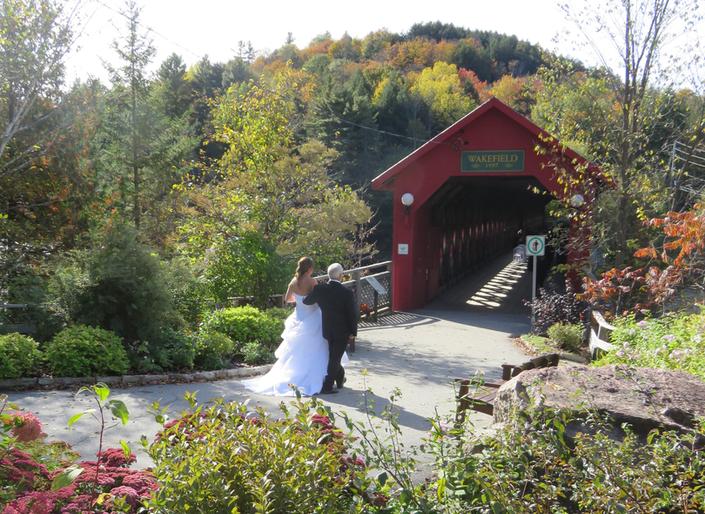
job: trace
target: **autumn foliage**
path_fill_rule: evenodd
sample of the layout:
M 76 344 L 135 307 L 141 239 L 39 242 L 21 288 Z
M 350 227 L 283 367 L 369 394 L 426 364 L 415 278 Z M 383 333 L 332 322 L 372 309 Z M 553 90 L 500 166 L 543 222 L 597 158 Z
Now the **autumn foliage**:
M 693 285 L 702 287 L 705 276 L 705 207 L 701 204 L 696 204 L 691 210 L 680 212 L 668 212 L 665 217 L 650 219 L 646 224 L 661 231 L 657 242 L 635 251 L 634 257 L 647 263 L 640 267 L 613 268 L 603 273 L 599 280 L 584 279 L 584 298 L 594 306 L 603 309 L 606 313 L 614 315 L 631 313 L 638 314 L 647 312 L 659 307 L 663 308 L 665 302 L 674 296 L 679 288 Z

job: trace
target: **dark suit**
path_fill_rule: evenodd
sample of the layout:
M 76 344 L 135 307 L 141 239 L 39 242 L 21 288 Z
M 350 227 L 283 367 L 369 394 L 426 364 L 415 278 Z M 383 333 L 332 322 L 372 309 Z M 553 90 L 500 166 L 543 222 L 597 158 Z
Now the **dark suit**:
M 318 284 L 304 300 L 305 305 L 318 304 L 322 312 L 322 327 L 323 337 L 329 342 L 329 360 L 327 374 L 323 384 L 323 391 L 331 390 L 335 380 L 342 384 L 344 376 L 344 369 L 340 362 L 347 345 L 349 336 L 357 336 L 357 311 L 355 299 L 352 292 L 337 281 L 331 281 L 326 284 Z

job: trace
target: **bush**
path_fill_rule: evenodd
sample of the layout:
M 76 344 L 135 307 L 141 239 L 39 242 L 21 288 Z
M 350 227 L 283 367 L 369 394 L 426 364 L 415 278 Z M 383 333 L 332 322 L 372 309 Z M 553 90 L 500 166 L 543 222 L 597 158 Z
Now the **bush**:
M 634 366 L 686 371 L 705 380 L 705 310 L 697 314 L 670 314 L 658 319 L 649 319 L 636 322 L 633 316 L 619 318 L 614 321 L 615 329 L 612 333 L 610 341 L 618 347 L 603 356 L 597 363 L 598 365 L 609 364 L 626 364 Z
M 6 504 L 3 513 L 10 514 L 39 513 L 53 514 L 72 512 L 135 513 L 144 511 L 139 506 L 158 485 L 149 471 L 133 470 L 127 467 L 134 458 L 126 459 L 122 448 L 104 450 L 101 454 L 100 478 L 95 471 L 97 463 L 90 461 L 76 462 L 78 455 L 65 443 L 52 443 L 34 442 L 29 445 L 18 445 L 6 452 L 0 462 L 0 505 Z M 65 475 L 73 470 L 72 463 L 83 471 L 71 482 L 59 488 L 53 487 L 55 479 L 60 475 Z
M 293 309 L 289 307 L 281 308 L 283 307 L 270 307 L 264 313 L 273 318 L 284 321 L 293 313 Z
M 22 274 L 16 276 L 9 280 L 5 294 L 2 299 L 7 303 L 14 304 L 23 304 L 27 306 L 22 309 L 4 309 L 0 314 L 2 321 L 12 324 L 27 324 L 34 327 L 35 331 L 32 336 L 38 341 L 47 341 L 62 327 L 61 319 L 50 310 L 47 301 L 47 281 L 45 277 L 38 274 L 37 270 L 31 269 Z
M 271 243 L 265 240 L 259 232 L 250 231 L 224 241 L 217 245 L 209 258 L 205 278 L 211 297 L 216 303 L 225 304 L 231 296 L 253 296 L 256 304 L 262 306 L 266 305 L 270 295 L 278 293 L 289 275 L 289 266 L 285 265 L 283 260 Z
M 38 370 L 38 366 L 41 359 L 41 355 L 38 349 L 38 344 L 31 337 L 15 333 L 0 336 L 0 377 L 5 379 L 26 377 L 35 375 Z
M 196 344 L 193 337 L 170 328 L 165 328 L 155 337 L 148 343 L 149 353 L 153 358 L 155 363 L 163 370 L 187 370 L 193 368 L 196 354 Z
M 645 441 L 622 425 L 626 435 L 620 440 L 611 439 L 615 429 L 608 420 L 593 412 L 564 413 L 531 407 L 515 412 L 500 430 L 491 435 L 481 435 L 469 423 L 451 428 L 438 419 L 432 420 L 432 429 L 424 447 L 430 452 L 420 462 L 434 461 L 434 478 L 417 485 L 411 478 L 414 467 L 410 466 L 403 450 L 390 450 L 383 441 L 369 436 L 370 430 L 360 432 L 363 454 L 370 456 L 369 467 L 384 469 L 384 475 L 394 477 L 393 492 L 383 512 L 441 512 L 451 514 L 475 512 L 522 513 L 703 512 L 705 508 L 705 453 L 697 449 L 705 434 L 705 422 L 691 434 L 652 431 Z M 586 427 L 584 433 L 571 431 L 573 420 Z
M 582 345 L 583 333 L 584 329 L 582 325 L 565 323 L 556 323 L 547 330 L 548 337 L 562 349 L 571 352 L 578 352 Z
M 168 262 L 162 262 L 162 269 L 167 288 L 173 301 L 174 307 L 178 313 L 189 326 L 195 328 L 200 321 L 205 308 L 206 285 L 197 277 L 197 270 L 193 269 L 187 259 L 181 258 L 175 258 Z
M 297 402 L 295 415 L 283 408 L 281 418 L 271 417 L 260 409 L 253 417 L 244 404 L 219 402 L 207 408 L 198 407 L 194 413 L 167 424 L 150 448 L 149 453 L 155 464 L 153 472 L 160 485 L 148 505 L 149 512 L 157 513 L 194 512 L 224 513 L 237 512 L 246 513 L 265 512 L 288 513 L 335 513 L 351 511 L 352 501 L 351 489 L 357 466 L 345 453 L 348 440 L 332 424 L 329 417 L 319 404 L 312 402 Z
M 223 333 L 212 330 L 207 331 L 203 330 L 198 334 L 196 342 L 196 356 L 195 361 L 198 368 L 208 370 L 223 368 L 228 361 L 232 358 L 235 350 L 235 344 L 232 339 Z
M 586 310 L 586 303 L 578 301 L 574 293 L 559 293 L 546 290 L 542 288 L 533 302 L 529 301 L 525 302 L 530 308 L 533 304 L 535 316 L 535 320 L 533 332 L 540 335 L 546 334 L 548 328 L 557 323 L 564 323 L 575 324 L 581 322 L 581 314 Z
M 65 329 L 58 333 L 46 347 L 45 354 L 49 368 L 54 376 L 75 376 L 120 375 L 126 373 L 129 368 L 129 361 L 121 340 L 119 336 L 104 329 L 80 325 L 76 325 Z
M 216 331 L 228 335 L 235 343 L 238 354 L 247 342 L 258 341 L 265 347 L 274 350 L 280 342 L 280 336 L 283 331 L 283 321 L 273 318 L 255 307 L 246 306 L 231 308 L 227 308 L 215 311 L 204 321 L 204 328 L 207 332 Z
M 243 346 L 242 351 L 243 361 L 247 364 L 252 365 L 256 365 L 270 363 L 275 361 L 274 352 L 257 341 L 250 341 Z
M 139 241 L 137 233 L 129 226 L 117 224 L 107 228 L 105 233 L 95 237 L 89 250 L 70 253 L 57 267 L 49 285 L 55 310 L 63 315 L 66 322 L 98 326 L 116 333 L 129 343 L 136 341 L 149 341 L 160 333 L 164 326 L 178 327 L 181 322 L 168 286 L 163 264 L 155 252 Z
M 466 433 L 457 443 L 436 431 L 434 448 L 445 451 L 437 465 L 443 470 L 444 484 L 439 480 L 425 492 L 429 499 L 438 499 L 440 511 L 458 513 L 481 511 L 493 511 L 492 506 L 501 506 L 501 512 L 699 512 L 705 507 L 705 454 L 692 449 L 697 434 L 658 433 L 653 431 L 646 444 L 629 431 L 623 440 L 609 439 L 609 426 L 597 417 L 588 418 L 589 433 L 580 433 L 570 438 L 566 431 L 570 418 L 559 413 L 544 410 L 517 416 L 493 437 L 481 439 Z

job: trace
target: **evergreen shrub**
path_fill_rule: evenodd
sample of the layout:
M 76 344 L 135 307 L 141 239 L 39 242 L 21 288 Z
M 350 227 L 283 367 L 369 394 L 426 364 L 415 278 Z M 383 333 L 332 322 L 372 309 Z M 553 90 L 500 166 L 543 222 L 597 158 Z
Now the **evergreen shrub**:
M 100 328 L 81 325 L 76 325 L 67 328 L 58 333 L 46 346 L 45 355 L 49 369 L 54 376 L 64 376 L 77 377 L 107 375 L 123 375 L 129 370 L 129 363 L 127 353 L 119 336 L 109 331 Z
M 171 328 L 165 328 L 160 331 L 159 335 L 153 337 L 148 345 L 150 355 L 152 355 L 156 364 L 163 370 L 188 370 L 193 368 L 196 354 L 196 345 L 195 338 L 189 335 Z

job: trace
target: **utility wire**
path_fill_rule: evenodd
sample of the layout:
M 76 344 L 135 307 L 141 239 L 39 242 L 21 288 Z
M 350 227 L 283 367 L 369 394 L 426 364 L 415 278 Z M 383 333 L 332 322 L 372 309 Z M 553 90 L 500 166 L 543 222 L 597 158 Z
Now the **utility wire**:
M 193 51 L 189 48 L 169 38 L 156 30 L 152 27 L 144 23 L 140 22 L 141 25 L 146 28 L 149 32 L 153 33 L 165 41 L 173 45 L 178 47 L 192 55 L 197 58 L 202 58 L 204 54 L 200 54 Z M 106 3 L 101 0 L 93 0 L 97 3 L 116 14 L 128 20 L 130 19 L 128 15 L 122 11 L 118 10 Z

